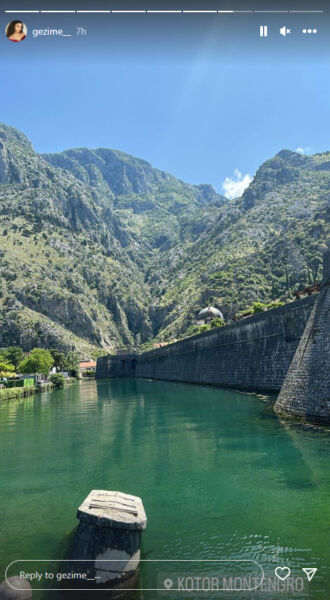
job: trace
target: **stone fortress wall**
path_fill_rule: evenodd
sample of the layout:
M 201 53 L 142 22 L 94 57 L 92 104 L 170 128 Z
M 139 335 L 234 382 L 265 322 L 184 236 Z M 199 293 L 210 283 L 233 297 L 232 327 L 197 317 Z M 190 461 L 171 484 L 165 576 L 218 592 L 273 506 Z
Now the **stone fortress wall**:
M 246 318 L 221 328 L 217 328 L 175 343 L 141 354 L 122 355 L 101 357 L 98 359 L 96 375 L 97 379 L 116 377 L 134 377 L 207 384 L 252 391 L 279 392 L 283 383 L 304 331 L 318 294 L 316 294 L 275 309 Z
M 275 405 L 275 411 L 281 415 L 311 421 L 330 423 L 330 248 L 324 258 L 323 281 L 305 329 Z

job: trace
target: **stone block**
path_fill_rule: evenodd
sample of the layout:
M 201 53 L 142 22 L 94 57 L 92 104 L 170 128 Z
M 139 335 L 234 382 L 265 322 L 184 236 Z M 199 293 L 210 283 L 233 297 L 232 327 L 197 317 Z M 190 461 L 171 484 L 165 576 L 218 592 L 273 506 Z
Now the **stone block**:
M 112 589 L 132 587 L 136 585 L 140 560 L 141 533 L 146 528 L 147 520 L 142 500 L 138 497 L 116 491 L 100 490 L 92 490 L 78 509 L 77 516 L 80 522 L 77 529 L 70 557 L 74 570 L 87 573 L 89 582 L 94 582 L 88 586 L 105 587 Z

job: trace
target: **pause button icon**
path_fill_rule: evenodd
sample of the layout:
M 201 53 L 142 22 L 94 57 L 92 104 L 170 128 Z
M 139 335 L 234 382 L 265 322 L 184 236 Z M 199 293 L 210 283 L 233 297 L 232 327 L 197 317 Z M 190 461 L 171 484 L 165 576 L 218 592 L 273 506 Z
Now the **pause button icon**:
M 267 37 L 268 35 L 268 26 L 260 26 L 260 37 Z

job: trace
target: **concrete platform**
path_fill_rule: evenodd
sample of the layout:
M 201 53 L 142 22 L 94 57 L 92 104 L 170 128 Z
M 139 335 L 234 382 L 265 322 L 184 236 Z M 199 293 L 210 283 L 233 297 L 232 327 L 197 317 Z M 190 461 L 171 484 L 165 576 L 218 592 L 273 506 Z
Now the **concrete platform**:
M 147 525 L 147 518 L 142 501 L 139 497 L 126 494 L 118 491 L 96 490 L 92 490 L 77 510 L 77 518 L 82 522 L 93 524 L 102 527 L 120 528 L 124 529 L 145 530 Z

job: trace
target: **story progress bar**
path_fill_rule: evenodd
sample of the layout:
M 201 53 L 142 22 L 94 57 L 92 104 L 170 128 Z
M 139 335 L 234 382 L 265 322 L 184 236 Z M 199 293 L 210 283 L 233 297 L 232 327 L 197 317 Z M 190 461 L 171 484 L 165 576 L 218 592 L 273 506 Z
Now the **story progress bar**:
M 3 11 L 7 14 L 19 13 L 20 14 L 221 14 L 219 15 L 226 14 L 321 14 L 325 12 L 324 10 L 202 10 L 184 10 L 186 9 L 178 10 L 100 10 L 18 10 L 11 10 L 13 9 Z

